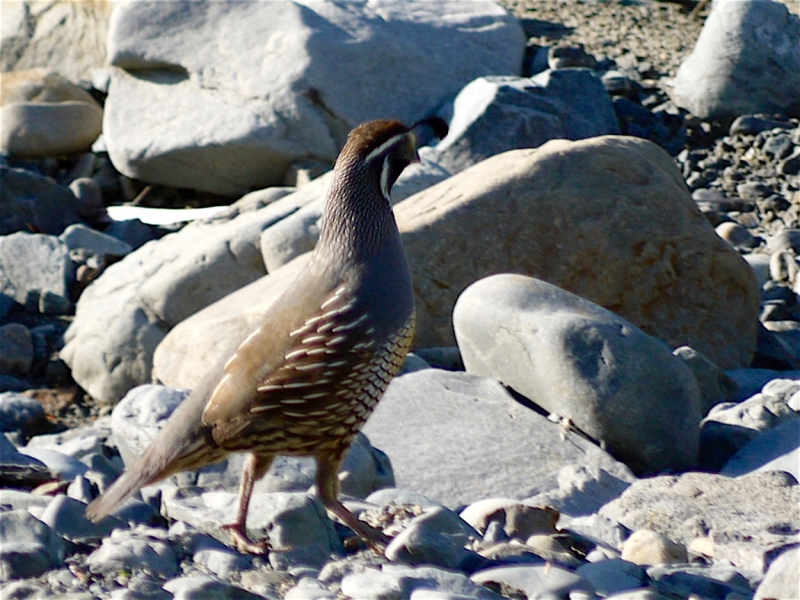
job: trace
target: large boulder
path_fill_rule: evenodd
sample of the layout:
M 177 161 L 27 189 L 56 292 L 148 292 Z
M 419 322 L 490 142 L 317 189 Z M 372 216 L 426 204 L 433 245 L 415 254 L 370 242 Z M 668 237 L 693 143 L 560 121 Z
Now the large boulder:
M 609 309 L 674 348 L 688 344 L 725 369 L 748 366 L 755 351 L 759 292 L 753 271 L 741 257 L 718 236 L 691 199 L 673 160 L 655 144 L 638 138 L 607 136 L 574 142 L 554 140 L 536 149 L 510 151 L 486 160 L 397 205 L 395 210 L 413 275 L 417 306 L 416 345 L 421 347 L 451 345 L 454 341 L 450 317 L 456 298 L 470 283 L 494 273 L 513 272 L 540 278 Z
M 449 134 L 425 155 L 455 173 L 494 155 L 513 149 L 538 147 L 550 139 L 566 139 L 575 140 L 603 135 L 621 133 L 611 100 L 600 79 L 587 69 L 547 70 L 531 78 L 493 76 L 476 79 L 460 91 L 454 102 Z
M 108 46 L 110 63 L 114 65 L 104 121 L 105 138 L 113 164 L 125 175 L 151 182 L 233 196 L 257 187 L 280 184 L 291 162 L 306 158 L 332 163 L 349 130 L 361 122 L 380 117 L 393 117 L 409 123 L 428 115 L 475 77 L 492 74 L 519 74 L 526 40 L 518 22 L 494 2 L 484 0 L 473 2 L 330 2 L 259 1 L 255 2 L 182 0 L 173 2 L 149 1 L 119 4 L 112 16 Z
M 770 0 L 715 0 L 692 54 L 680 65 L 674 84 L 675 102 L 701 118 L 731 121 L 739 115 L 758 113 L 782 113 L 796 116 L 800 115 L 800 16 L 790 13 L 786 5 Z
M 544 282 L 521 275 L 493 275 L 472 285 L 460 296 L 453 312 L 454 329 L 467 372 L 497 379 L 548 411 L 560 416 L 568 427 L 574 427 L 601 442 L 608 451 L 638 474 L 672 470 L 685 470 L 697 466 L 699 441 L 699 424 L 702 417 L 700 392 L 692 372 L 662 341 L 647 335 L 626 320 L 599 306 Z

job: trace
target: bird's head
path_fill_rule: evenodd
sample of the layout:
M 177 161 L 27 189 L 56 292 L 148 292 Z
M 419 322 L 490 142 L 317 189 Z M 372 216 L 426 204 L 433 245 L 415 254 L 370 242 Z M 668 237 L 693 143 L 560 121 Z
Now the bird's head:
M 430 128 L 440 140 L 447 134 L 448 128 L 446 123 L 438 117 L 429 117 L 408 127 L 395 120 L 375 120 L 360 125 L 351 131 L 335 165 L 333 178 L 328 192 L 322 227 L 322 238 L 327 242 L 338 240 L 340 244 L 348 241 L 371 244 L 386 233 L 388 227 L 395 227 L 391 212 L 390 192 L 392 187 L 407 166 L 419 160 L 417 152 L 419 134 L 423 128 Z

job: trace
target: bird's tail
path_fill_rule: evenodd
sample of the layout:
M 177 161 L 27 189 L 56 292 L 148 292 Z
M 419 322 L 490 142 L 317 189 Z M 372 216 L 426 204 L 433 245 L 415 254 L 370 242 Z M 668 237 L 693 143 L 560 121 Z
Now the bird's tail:
M 145 454 L 132 468 L 128 469 L 99 497 L 90 504 L 86 511 L 86 515 L 92 522 L 98 522 L 107 516 L 117 507 L 142 487 L 160 478 L 157 464 L 147 465 Z

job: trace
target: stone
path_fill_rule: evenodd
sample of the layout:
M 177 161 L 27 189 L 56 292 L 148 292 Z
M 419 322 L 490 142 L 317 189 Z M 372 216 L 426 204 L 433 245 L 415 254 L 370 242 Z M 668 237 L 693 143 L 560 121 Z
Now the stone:
M 147 245 L 112 265 L 82 294 L 76 308 L 75 319 L 65 334 L 65 345 L 59 356 L 71 367 L 73 379 L 95 398 L 106 403 L 116 403 L 131 387 L 152 381 L 153 353 L 170 329 L 204 307 L 264 275 L 265 271 L 258 245 L 261 231 L 296 210 L 301 199 L 288 196 L 257 211 L 243 213 L 229 220 L 193 223 L 153 244 Z M 204 343 L 198 348 L 217 357 L 215 344 Z M 228 347 L 230 339 L 213 336 L 217 344 Z
M 711 567 L 688 565 L 665 565 L 653 566 L 646 571 L 653 585 L 659 592 L 669 596 L 688 597 L 693 594 L 705 598 L 752 598 L 752 591 L 749 580 L 732 567 L 724 563 L 712 563 Z
M 92 69 L 104 66 L 105 61 L 108 24 L 113 4 L 106 2 L 67 2 L 59 1 L 42 5 L 34 4 L 32 8 L 28 8 L 29 3 L 17 2 L 2 2 L 2 20 L 13 19 L 17 23 L 9 36 L 3 27 L 2 52 L 0 56 L 0 71 L 17 71 L 41 67 L 57 72 L 70 80 L 90 82 Z
M 648 528 L 680 544 L 688 545 L 697 537 L 708 535 L 714 540 L 714 557 L 716 561 L 726 560 L 735 566 L 765 572 L 772 555 L 795 539 L 796 527 L 787 524 L 800 523 L 800 489 L 792 475 L 778 471 L 754 473 L 733 479 L 716 474 L 693 472 L 677 476 L 662 476 L 636 481 L 617 499 L 605 505 L 599 512 L 601 516 L 617 521 L 631 529 Z
M 29 232 L 32 224 L 36 231 L 52 235 L 59 235 L 69 225 L 79 221 L 75 196 L 68 190 L 56 184 L 50 179 L 23 169 L 13 169 L 0 164 L 0 235 L 6 235 L 21 231 Z
M 620 558 L 614 558 L 592 563 L 585 563 L 576 569 L 575 573 L 592 584 L 598 594 L 602 594 L 606 597 L 610 597 L 614 594 L 625 591 L 641 588 L 646 582 L 646 576 L 644 570 L 634 563 Z
M 568 434 L 567 441 L 562 441 L 558 426 L 517 401 L 496 381 L 462 373 L 427 369 L 395 378 L 364 428 L 364 433 L 390 457 L 398 486 L 420 493 L 448 507 L 454 507 L 491 496 L 522 499 L 557 487 L 558 471 L 567 464 L 596 465 L 621 478 L 631 478 L 630 471 L 597 447 L 579 436 Z
M 21 453 L 4 435 L 0 434 L 0 481 L 4 485 L 36 485 L 44 481 L 52 480 L 53 474 L 44 462 L 35 458 Z
M 22 430 L 33 424 L 40 423 L 45 420 L 45 412 L 43 406 L 37 401 L 22 394 L 13 392 L 0 393 L 0 432 Z M 3 340 L 0 336 L 0 344 Z
M 450 315 L 457 296 L 471 283 L 494 273 L 512 272 L 540 278 L 612 310 L 644 331 L 674 347 L 689 345 L 725 370 L 750 364 L 755 349 L 759 292 L 752 270 L 715 232 L 689 196 L 671 157 L 652 143 L 636 138 L 606 136 L 576 142 L 553 140 L 537 149 L 511 151 L 488 159 L 396 205 L 395 212 L 416 286 L 417 346 L 452 345 L 453 337 Z
M 341 590 L 343 595 L 361 600 L 399 599 L 410 596 L 418 588 L 429 590 L 447 591 L 451 593 L 469 598 L 491 600 L 500 600 L 501 596 L 478 584 L 474 583 L 463 573 L 450 571 L 433 567 L 409 567 L 404 565 L 386 564 L 379 570 L 370 567 L 347 575 L 341 580 Z
M 757 113 L 800 115 L 800 16 L 791 14 L 786 6 L 779 2 L 756 0 L 726 0 L 715 3 L 690 56 L 683 61 L 676 75 L 673 96 L 676 103 L 701 119 L 710 119 L 729 122 L 741 115 Z
M 88 177 L 80 177 L 69 183 L 69 189 L 74 195 L 77 201 L 76 208 L 79 216 L 84 219 L 91 221 L 101 218 L 105 213 L 105 207 L 103 203 L 102 191 L 99 185 L 92 179 Z
M 120 258 L 130 253 L 133 249 L 131 245 L 123 241 L 81 224 L 74 224 L 67 227 L 59 237 L 66 245 L 69 250 L 86 249 L 98 256 L 100 261 L 105 261 L 107 257 Z
M 751 234 L 748 230 L 737 223 L 731 222 L 723 222 L 715 228 L 716 233 L 724 240 L 729 243 L 735 248 L 741 247 L 744 248 L 753 248 L 759 244 L 759 240 Z
M 270 493 L 254 492 L 251 500 L 247 528 L 248 537 L 256 541 L 266 538 L 271 548 L 296 548 L 302 546 L 320 545 L 330 553 L 341 551 L 341 543 L 334 530 L 333 524 L 328 518 L 320 501 L 304 493 L 296 492 L 280 492 Z M 164 503 L 164 509 L 169 518 L 183 521 L 225 543 L 230 541 L 229 532 L 221 527 L 233 521 L 237 497 L 237 492 L 206 492 L 194 497 L 167 499 Z
M 454 101 L 453 114 L 448 135 L 433 148 L 424 152 L 424 156 L 433 160 L 452 172 L 457 173 L 491 156 L 514 149 L 539 147 L 547 141 L 556 138 L 574 140 L 619 133 L 619 127 L 611 101 L 600 79 L 587 69 L 570 69 L 558 71 L 546 71 L 531 78 L 490 76 L 476 79 L 461 90 Z
M 76 458 L 71 457 L 56 450 L 30 447 L 21 447 L 19 452 L 44 464 L 58 479 L 68 481 L 73 479 L 79 475 L 83 475 L 89 470 L 88 466 Z
M 149 2 L 135 7 L 121 6 L 114 12 L 108 40 L 109 63 L 118 67 L 112 71 L 103 134 L 113 163 L 122 174 L 145 181 L 236 196 L 255 188 L 281 184 L 290 165 L 300 159 L 332 163 L 348 131 L 360 122 L 390 115 L 408 124 L 424 117 L 476 76 L 519 73 L 526 40 L 517 20 L 492 1 L 409 6 L 401 1 L 374 5 L 363 1 L 342 6 L 334 2 L 228 2 L 194 3 Z M 141 128 L 144 121 L 160 132 L 156 137 Z M 340 64 L 352 65 L 352 77 L 343 75 Z M 394 89 L 393 94 L 373 94 L 374 89 Z
M 502 526 L 505 535 L 511 538 L 526 539 L 533 535 L 552 534 L 556 532 L 556 524 L 559 518 L 559 512 L 551 507 L 531 506 L 509 498 L 488 498 L 474 502 L 465 508 L 460 514 L 463 520 L 480 532 L 485 533 L 492 523 L 497 523 Z
M 727 375 L 705 356 L 688 346 L 682 346 L 674 350 L 673 354 L 683 360 L 694 376 L 699 388 L 701 400 L 701 414 L 706 415 L 711 408 L 719 403 L 731 400 L 738 392 L 738 385 L 735 380 Z
M 171 580 L 164 584 L 163 589 L 172 594 L 174 598 L 179 598 L 183 600 L 227 599 L 234 600 L 260 600 L 263 596 L 252 593 L 240 587 L 207 575 L 182 576 Z
M 624 542 L 622 548 L 622 559 L 637 565 L 654 565 L 680 563 L 688 562 L 687 551 L 685 545 L 674 542 L 664 535 L 648 529 L 637 529 Z
M 4 123 L 0 137 L 0 151 L 16 156 L 31 157 L 58 156 L 88 150 L 101 132 L 103 119 L 103 110 L 96 103 L 74 102 L 20 102 L 3 105 L 0 109 L 0 117 Z
M 793 475 L 795 479 L 800 480 L 800 418 L 794 418 L 768 430 L 759 435 L 736 452 L 725 464 L 719 474 L 731 477 L 737 477 L 756 471 L 784 471 Z
M 69 291 L 69 283 L 73 275 L 73 266 L 68 254 L 66 245 L 54 236 L 19 232 L 0 238 L 0 294 L 25 307 L 28 312 L 61 315 L 70 313 L 73 307 Z
M 143 570 L 162 578 L 168 578 L 174 576 L 178 571 L 178 562 L 175 552 L 170 544 L 154 535 L 158 530 L 139 529 L 135 531 L 116 529 L 107 537 L 103 538 L 101 545 L 85 559 L 85 565 L 93 573 L 116 576 L 121 570 L 129 573 Z
M 472 581 L 479 584 L 497 583 L 522 592 L 530 598 L 544 597 L 565 598 L 571 598 L 574 592 L 581 591 L 594 595 L 594 589 L 590 583 L 578 575 L 566 569 L 551 565 L 514 565 L 495 567 L 476 572 L 471 577 Z
M 800 569 L 797 568 L 800 563 L 800 547 L 794 546 L 784 551 L 771 563 L 767 572 L 755 593 L 754 600 L 768 600 L 774 598 L 790 598 L 800 590 Z
M 454 329 L 467 372 L 498 379 L 545 410 L 567 420 L 567 427 L 574 427 L 604 444 L 608 451 L 637 473 L 652 473 L 667 469 L 684 470 L 696 466 L 699 441 L 699 423 L 702 418 L 699 388 L 689 368 L 661 341 L 645 334 L 629 322 L 604 308 L 542 281 L 518 275 L 503 275 L 487 277 L 468 287 L 459 298 L 453 312 Z
M 86 503 L 76 500 L 60 493 L 51 501 L 42 513 L 40 519 L 57 533 L 66 539 L 75 542 L 87 542 L 99 540 L 109 535 L 114 529 L 126 526 L 121 520 L 110 516 L 97 523 L 90 522 L 85 515 Z
M 0 373 L 18 376 L 23 378 L 29 375 L 34 359 L 33 337 L 27 327 L 18 323 L 10 323 L 0 327 Z
M 524 500 L 527 504 L 552 507 L 562 514 L 574 517 L 593 514 L 599 510 L 603 505 L 620 496 L 630 484 L 633 478 L 614 475 L 595 465 L 573 465 L 564 466 L 558 473 L 558 489 L 542 493 Z
M 37 577 L 64 561 L 66 550 L 64 540 L 49 527 L 31 515 L 25 510 L 0 511 L 0 583 L 15 579 Z
M 413 518 L 399 534 L 394 537 L 386 549 L 385 555 L 390 561 L 407 563 L 413 565 L 433 565 L 456 570 L 471 554 L 465 547 L 474 540 L 478 540 L 482 537 L 455 513 L 443 507 L 434 507 Z

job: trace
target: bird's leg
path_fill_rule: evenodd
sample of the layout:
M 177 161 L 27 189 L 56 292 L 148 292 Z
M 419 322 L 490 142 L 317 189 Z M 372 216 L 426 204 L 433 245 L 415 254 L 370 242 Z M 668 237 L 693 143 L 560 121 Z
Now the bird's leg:
M 224 525 L 223 528 L 229 530 L 232 545 L 242 553 L 265 554 L 269 549 L 267 542 L 255 543 L 249 539 L 246 529 L 246 523 L 249 505 L 254 485 L 267 471 L 274 460 L 274 456 L 250 453 L 243 468 L 240 485 L 239 502 L 236 521 L 232 524 Z
M 390 540 L 380 531 L 359 520 L 338 500 L 339 484 L 338 474 L 343 460 L 343 455 L 318 455 L 317 461 L 316 483 L 320 499 L 325 507 L 329 511 L 357 534 L 375 551 L 382 555 Z

